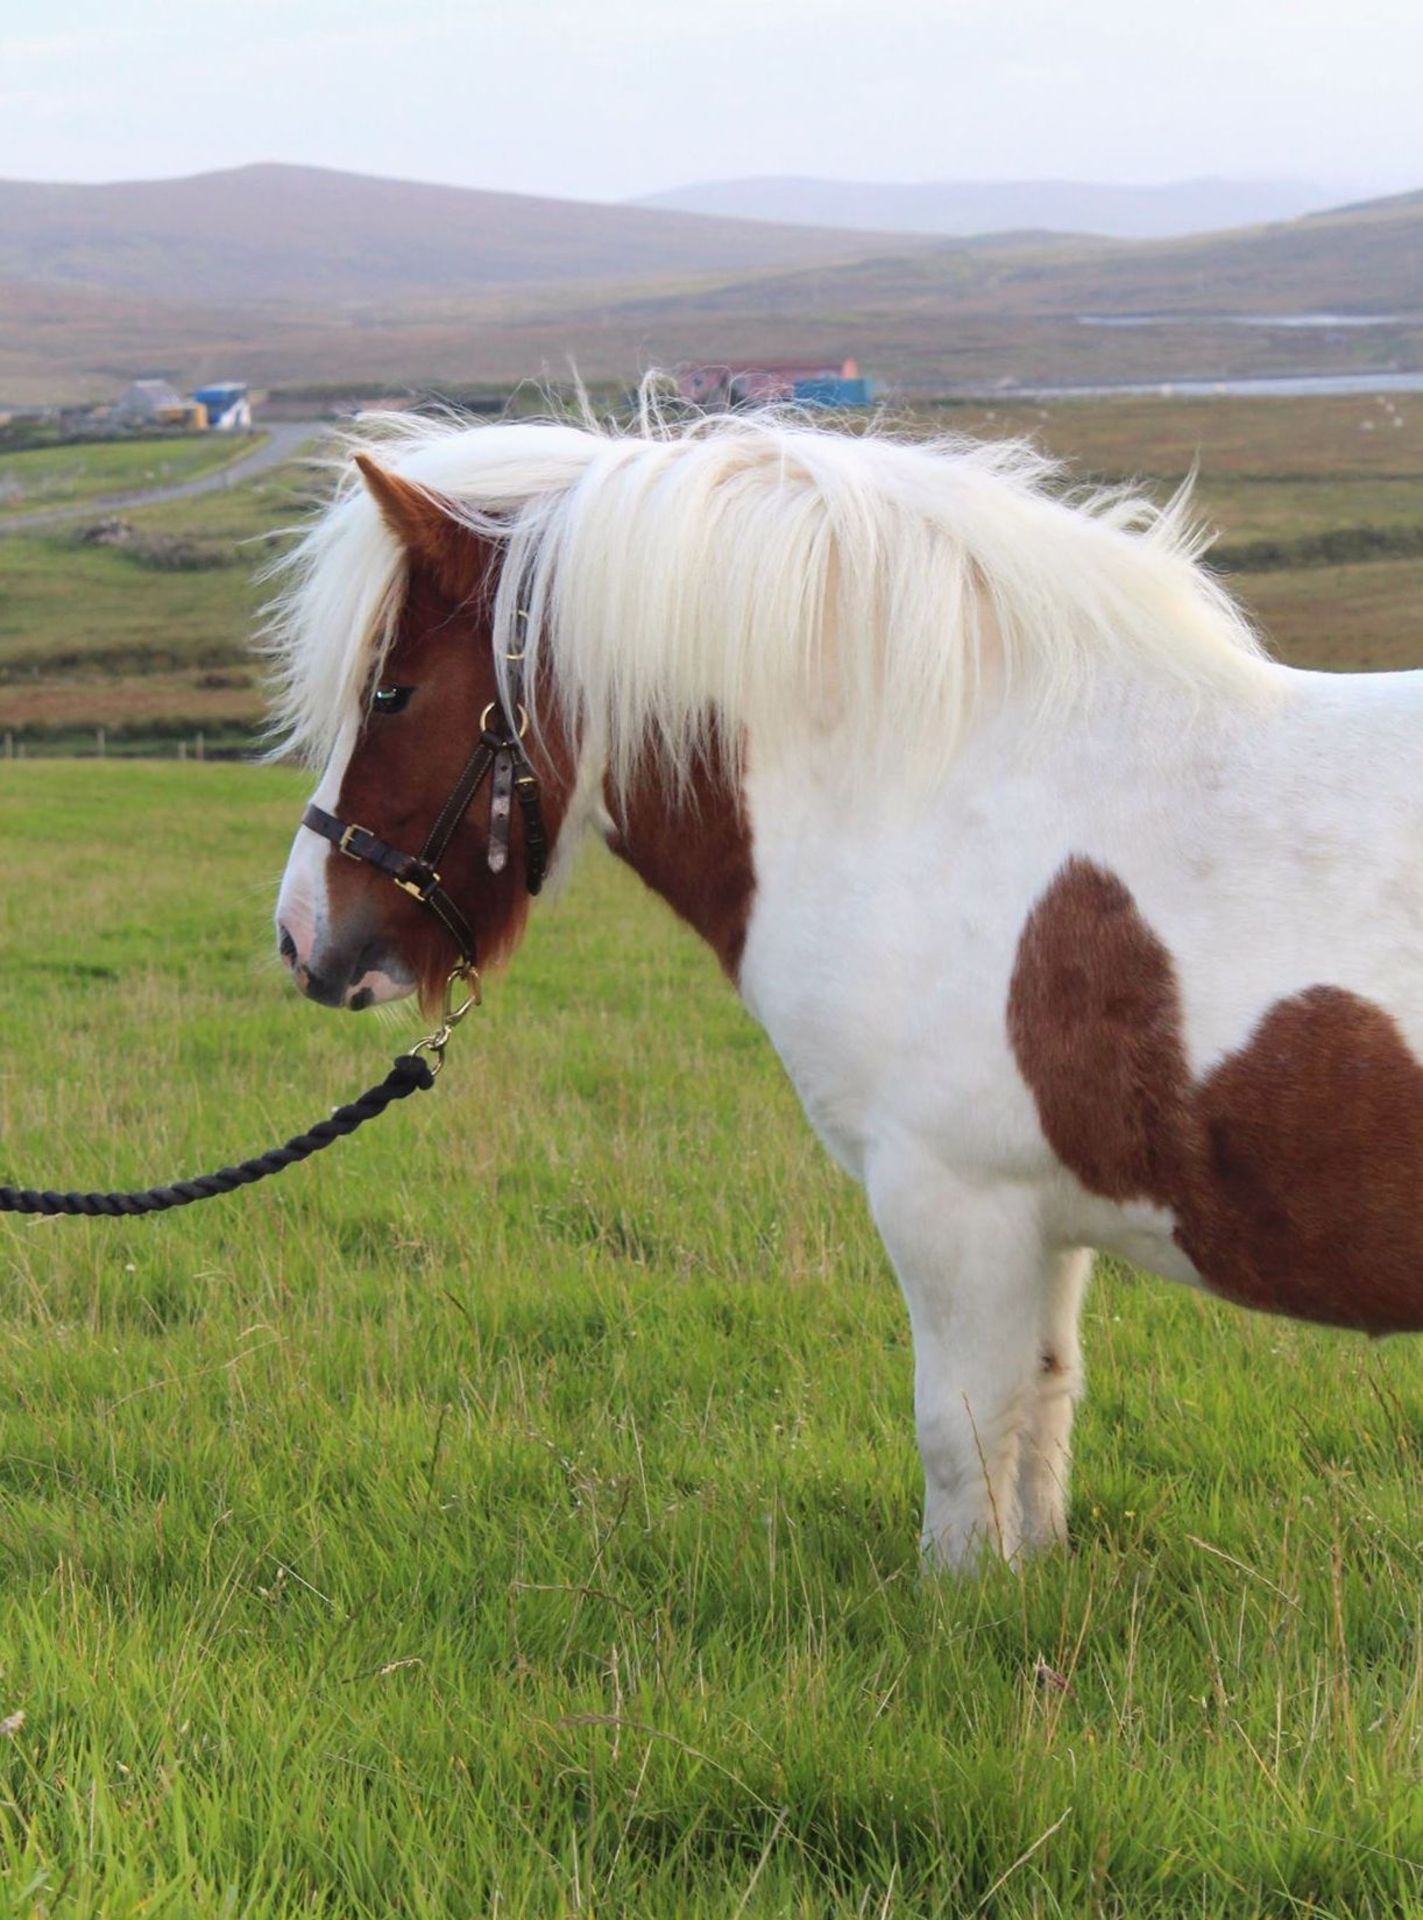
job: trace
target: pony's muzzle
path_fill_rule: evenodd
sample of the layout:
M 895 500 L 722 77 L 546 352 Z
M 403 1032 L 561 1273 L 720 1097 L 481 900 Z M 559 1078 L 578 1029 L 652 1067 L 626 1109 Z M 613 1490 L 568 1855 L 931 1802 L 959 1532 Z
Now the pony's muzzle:
M 332 942 L 317 941 L 306 958 L 302 957 L 297 941 L 285 923 L 278 923 L 278 950 L 301 993 L 320 1004 L 359 1012 L 375 1004 L 402 998 L 414 991 L 416 983 L 412 975 L 396 960 L 382 941 L 367 941 L 359 950 L 343 950 Z

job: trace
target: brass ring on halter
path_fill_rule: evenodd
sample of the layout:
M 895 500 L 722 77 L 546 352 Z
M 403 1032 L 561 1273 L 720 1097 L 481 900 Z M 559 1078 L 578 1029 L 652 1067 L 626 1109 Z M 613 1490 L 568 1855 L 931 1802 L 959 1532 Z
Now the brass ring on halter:
M 430 1071 L 432 1079 L 436 1078 L 442 1069 L 444 1062 L 444 1050 L 449 1038 L 448 1029 L 442 1027 L 436 1033 L 426 1036 L 412 1045 L 410 1051 L 413 1056 L 427 1052 L 430 1056 Z
M 526 709 L 521 703 L 515 707 L 518 718 L 517 736 L 521 739 L 528 733 L 529 719 Z M 481 732 L 486 731 L 490 718 L 500 704 L 496 701 L 491 701 L 483 710 L 479 723 Z
M 450 972 L 445 987 L 442 1026 L 448 1033 L 474 1008 L 482 1004 L 480 976 L 477 968 L 467 963 L 461 963 Z M 456 996 L 462 986 L 466 991 L 463 1002 L 456 1006 Z
M 415 1043 L 410 1050 L 412 1054 L 428 1053 L 431 1057 L 431 1076 L 436 1078 L 443 1067 L 445 1050 L 454 1029 L 473 1008 L 482 1004 L 479 970 L 470 963 L 462 962 L 452 969 L 445 983 L 443 1008 L 440 1024 L 435 1031 Z M 467 988 L 466 997 L 457 1005 L 455 999 L 461 985 Z

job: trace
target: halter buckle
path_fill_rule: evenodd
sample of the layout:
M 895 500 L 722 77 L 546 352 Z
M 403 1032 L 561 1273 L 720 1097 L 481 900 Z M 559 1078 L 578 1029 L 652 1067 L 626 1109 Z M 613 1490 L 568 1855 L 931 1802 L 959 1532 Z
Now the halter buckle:
M 441 884 L 440 875 L 430 868 L 427 879 L 423 883 L 401 877 L 394 877 L 395 885 L 423 904 L 428 904 L 430 896 Z
M 371 830 L 361 825 L 353 823 L 345 826 L 337 845 L 339 852 L 354 860 L 360 861 L 363 857 L 360 853 L 353 851 L 349 843 L 355 835 L 360 834 L 370 838 L 374 838 Z

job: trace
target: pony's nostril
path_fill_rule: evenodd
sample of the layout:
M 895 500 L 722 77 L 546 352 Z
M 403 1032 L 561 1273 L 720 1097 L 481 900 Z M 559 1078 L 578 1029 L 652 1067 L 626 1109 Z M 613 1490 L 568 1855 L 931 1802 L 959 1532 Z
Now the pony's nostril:
M 366 987 L 358 990 L 353 994 L 347 1004 L 350 1010 L 355 1011 L 366 1010 L 373 1002 L 375 997 L 372 988 Z
M 298 983 L 305 996 L 321 1004 L 332 1007 L 340 1007 L 343 998 L 345 983 L 303 968 L 298 976 Z
M 289 965 L 295 965 L 297 958 L 297 949 L 296 944 L 291 934 L 285 925 L 280 925 L 279 930 L 279 952 L 282 959 Z

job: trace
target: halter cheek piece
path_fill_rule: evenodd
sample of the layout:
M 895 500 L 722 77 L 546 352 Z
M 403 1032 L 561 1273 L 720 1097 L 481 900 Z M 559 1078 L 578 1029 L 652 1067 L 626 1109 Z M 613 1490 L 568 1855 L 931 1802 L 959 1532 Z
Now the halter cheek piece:
M 525 878 L 529 894 L 539 893 L 546 872 L 548 845 L 540 804 L 539 785 L 522 743 L 528 716 L 518 699 L 521 655 L 510 656 L 510 690 L 519 724 L 512 725 L 500 700 L 491 701 L 480 716 L 480 738 L 417 855 L 410 855 L 390 845 L 364 826 L 345 822 L 314 804 L 307 805 L 301 823 L 329 841 L 343 854 L 376 867 L 438 918 L 459 949 L 460 963 L 453 975 L 470 981 L 477 996 L 478 985 L 476 937 L 465 916 L 444 888 L 436 866 L 486 777 L 492 772 L 487 862 L 490 872 L 501 873 L 508 862 L 513 801 L 517 800 L 524 820 Z

